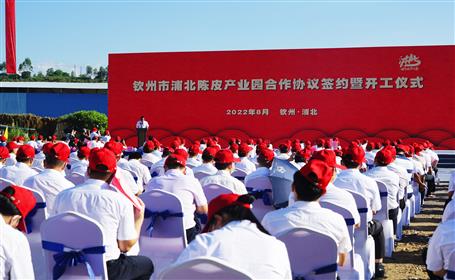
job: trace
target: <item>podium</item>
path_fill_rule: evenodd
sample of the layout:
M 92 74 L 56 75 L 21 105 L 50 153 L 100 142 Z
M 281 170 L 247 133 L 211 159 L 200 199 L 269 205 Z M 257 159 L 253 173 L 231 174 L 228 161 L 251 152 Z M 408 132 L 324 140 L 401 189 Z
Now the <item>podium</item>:
M 136 128 L 137 132 L 137 136 L 138 142 L 137 146 L 138 148 L 142 146 L 146 140 L 147 128 Z

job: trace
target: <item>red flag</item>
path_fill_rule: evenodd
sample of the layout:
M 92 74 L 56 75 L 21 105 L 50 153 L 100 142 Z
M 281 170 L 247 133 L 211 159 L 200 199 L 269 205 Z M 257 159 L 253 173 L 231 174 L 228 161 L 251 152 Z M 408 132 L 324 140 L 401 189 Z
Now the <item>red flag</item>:
M 5 35 L 6 49 L 6 74 L 16 74 L 16 39 L 15 16 L 15 0 L 6 0 L 5 13 L 5 31 L 6 37 Z

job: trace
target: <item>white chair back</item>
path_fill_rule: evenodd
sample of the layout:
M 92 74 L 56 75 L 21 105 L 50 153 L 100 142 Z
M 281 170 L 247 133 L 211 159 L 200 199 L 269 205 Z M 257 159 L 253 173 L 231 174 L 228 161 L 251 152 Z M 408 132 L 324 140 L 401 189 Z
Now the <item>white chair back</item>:
M 264 216 L 269 212 L 275 210 L 273 206 L 272 185 L 269 177 L 257 177 L 247 181 L 246 187 L 250 194 L 255 195 L 256 199 L 253 203 L 252 211 L 258 220 L 261 221 Z
M 2 190 L 7 187 L 13 185 L 17 185 L 16 183 L 10 180 L 4 178 L 0 178 L 0 190 Z
M 232 267 L 226 262 L 222 260 L 210 257 L 199 257 L 188 261 L 171 266 L 162 271 L 158 277 L 161 280 L 167 279 L 171 280 L 178 279 L 215 279 L 254 279 L 246 272 Z
M 337 263 L 337 245 L 335 240 L 330 236 L 303 228 L 296 228 L 280 234 L 276 237 L 285 243 L 288 252 L 293 278 L 302 277 L 315 280 L 320 279 L 336 279 Z
M 388 205 L 387 201 L 388 197 L 388 193 L 386 185 L 382 182 L 380 181 L 376 181 L 379 189 L 381 201 L 382 208 L 375 214 L 375 219 L 379 220 L 380 221 L 387 220 L 389 219 L 388 210 L 389 210 L 387 206 Z
M 231 175 L 236 178 L 242 181 L 244 181 L 244 180 L 247 175 L 246 171 L 239 169 L 235 169 L 233 173 Z
M 208 176 L 210 176 L 212 175 L 207 173 L 201 172 L 196 172 L 198 173 L 194 173 L 194 177 L 200 181 L 204 178 Z
M 230 189 L 221 185 L 215 184 L 209 184 L 202 187 L 208 202 L 209 202 L 213 199 L 222 194 L 229 194 L 234 192 Z
M 41 230 L 41 235 L 43 242 L 47 274 L 47 279 L 53 279 L 53 269 L 56 262 L 53 255 L 60 255 L 60 257 L 69 257 L 70 253 L 78 251 L 82 251 L 89 265 L 80 262 L 77 266 L 66 266 L 64 273 L 59 279 L 86 279 L 92 272 L 95 279 L 107 279 L 107 272 L 106 261 L 104 251 L 104 239 L 101 225 L 96 221 L 84 215 L 74 212 L 67 212 L 51 217 L 42 223 Z
M 85 182 L 87 178 L 85 175 L 86 174 L 75 173 L 77 172 L 72 172 L 70 175 L 66 176 L 66 180 L 67 179 L 73 183 L 73 184 L 77 185 L 81 184 Z

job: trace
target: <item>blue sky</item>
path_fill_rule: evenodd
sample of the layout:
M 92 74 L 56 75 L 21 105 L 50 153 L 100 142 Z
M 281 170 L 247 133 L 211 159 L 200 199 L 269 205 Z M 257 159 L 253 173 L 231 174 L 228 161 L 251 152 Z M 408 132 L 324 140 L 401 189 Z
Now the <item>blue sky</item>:
M 69 71 L 76 66 L 77 70 L 88 64 L 94 66 L 107 65 L 108 53 L 131 52 L 263 49 L 320 48 L 363 46 L 426 45 L 442 45 L 455 44 L 454 34 L 455 0 L 435 1 L 393 1 L 388 0 L 366 1 L 183 1 L 88 1 L 16 0 L 17 34 L 17 59 L 19 64 L 26 56 L 31 58 L 36 70 L 44 70 L 51 66 Z M 5 60 L 4 39 L 4 0 L 0 0 L 0 62 Z

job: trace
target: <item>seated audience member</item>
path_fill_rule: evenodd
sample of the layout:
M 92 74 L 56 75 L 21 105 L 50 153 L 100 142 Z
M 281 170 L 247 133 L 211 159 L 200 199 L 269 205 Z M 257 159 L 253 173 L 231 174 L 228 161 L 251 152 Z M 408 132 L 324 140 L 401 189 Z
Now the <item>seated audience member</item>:
M 253 148 L 249 146 L 249 145 L 245 143 L 241 143 L 239 146 L 238 151 L 238 155 L 240 159 L 240 162 L 236 163 L 235 166 L 236 170 L 240 170 L 244 171 L 247 175 L 251 173 L 256 170 L 256 167 L 254 163 L 249 160 L 249 155 Z
M 183 156 L 176 154 L 172 154 L 167 157 L 165 164 L 165 174 L 161 176 L 153 178 L 146 187 L 146 191 L 158 189 L 173 193 L 178 196 L 182 204 L 184 225 L 188 242 L 191 242 L 200 231 L 200 226 L 196 224 L 194 213 L 203 214 L 207 214 L 207 200 L 202 189 L 201 185 L 197 179 L 189 176 L 185 176 L 186 168 L 186 160 Z
M 90 149 L 86 146 L 80 146 L 77 152 L 77 159 L 72 162 L 70 173 L 76 173 L 81 175 L 85 175 L 89 164 L 88 160 L 89 158 L 90 153 Z
M 152 165 L 150 169 L 152 176 L 160 176 L 164 174 L 164 165 L 165 161 L 170 154 L 174 152 L 174 149 L 170 147 L 165 147 L 161 155 L 161 159 L 157 162 Z
M 0 146 L 0 169 L 4 167 L 7 160 L 10 156 L 9 152 L 7 148 L 3 146 Z
M 40 173 L 25 180 L 24 185 L 25 186 L 38 191 L 43 194 L 46 202 L 46 206 L 49 213 L 53 212 L 54 201 L 56 197 L 61 191 L 74 187 L 74 184 L 66 179 L 64 173 L 70 153 L 69 147 L 63 143 L 56 143 L 50 150 L 45 159 L 44 164 L 45 170 Z
M 5 166 L 13 166 L 17 163 L 16 158 L 16 154 L 18 150 L 19 146 L 15 141 L 11 141 L 6 144 L 7 149 L 9 150 L 10 156 L 7 160 L 5 164 Z
M 251 204 L 255 198 L 248 195 L 225 194 L 219 196 L 211 201 L 209 205 L 208 222 L 204 230 L 205 233 L 197 236 L 195 240 L 190 243 L 181 254 L 175 263 L 181 263 L 199 257 L 212 257 L 217 258 L 226 262 L 233 267 L 248 272 L 255 279 L 292 279 L 289 259 L 285 245 L 267 232 L 255 217 L 251 210 Z
M 379 221 L 373 219 L 373 214 L 374 214 L 381 209 L 381 203 L 379 190 L 375 180 L 359 172 L 359 169 L 365 160 L 365 152 L 361 146 L 355 145 L 356 146 L 351 146 L 343 153 L 342 162 L 348 169 L 340 172 L 333 184 L 340 188 L 353 191 L 359 193 L 365 197 L 367 201 L 367 212 L 368 232 L 373 238 L 375 242 L 375 252 L 376 268 L 375 277 L 384 277 L 384 268 L 382 264 L 385 252 L 385 243 L 382 225 Z
M 158 162 L 161 158 L 159 157 L 155 154 L 153 152 L 155 149 L 155 145 L 153 141 L 146 141 L 144 144 L 143 149 L 143 153 L 142 158 L 140 162 L 146 166 L 146 167 L 150 168 L 154 163 Z
M 394 234 L 396 234 L 398 209 L 399 207 L 397 196 L 400 189 L 399 182 L 399 176 L 387 167 L 393 160 L 393 155 L 389 148 L 385 148 L 377 152 L 375 159 L 375 167 L 366 172 L 365 175 L 383 183 L 386 185 L 388 194 L 387 199 L 387 206 L 382 204 L 382 207 L 388 207 L 389 219 L 393 221 Z
M 308 149 L 305 148 L 297 151 L 296 152 L 294 156 L 294 161 L 290 162 L 299 169 L 303 167 L 308 161 L 311 157 L 311 151 Z
M 275 158 L 282 159 L 286 160 L 290 158 L 289 151 L 289 145 L 285 143 L 281 143 L 279 146 L 279 154 Z
M 294 179 L 292 185 L 292 191 L 296 200 L 291 206 L 270 212 L 265 215 L 262 221 L 263 227 L 274 236 L 297 227 L 300 227 L 330 235 L 335 240 L 338 247 L 339 258 L 338 263 L 341 267 L 345 262 L 347 253 L 352 250 L 352 246 L 346 224 L 344 218 L 340 215 L 330 210 L 321 207 L 318 200 L 326 191 L 326 187 L 331 181 L 333 172 L 333 168 L 328 166 L 325 162 L 315 159 L 311 159 L 305 166 L 294 174 Z
M 39 173 L 31 168 L 31 166 L 35 155 L 35 151 L 32 146 L 27 145 L 23 145 L 18 148 L 16 156 L 17 163 L 12 166 L 7 166 L 1 169 L 0 170 L 0 177 L 11 181 L 18 185 L 23 185 L 24 181 L 30 177 L 38 174 Z
M 200 145 L 198 144 L 194 144 L 188 148 L 188 154 L 189 156 L 187 160 L 187 164 L 190 168 L 194 168 L 201 165 L 202 163 L 199 159 L 200 154 L 202 153 L 200 149 Z
M 369 142 L 367 143 L 365 151 L 366 151 L 365 155 L 366 163 L 369 168 L 372 168 L 374 165 L 374 159 L 377 151 L 374 151 L 375 143 L 373 142 Z
M 121 194 L 114 191 L 110 185 L 109 185 L 114 178 L 116 171 L 116 157 L 111 151 L 105 148 L 100 149 L 96 148 L 90 153 L 88 173 L 89 179 L 79 186 L 63 191 L 57 196 L 54 207 L 55 214 L 62 213 L 68 211 L 74 211 L 90 217 L 100 223 L 103 229 L 104 239 L 106 250 L 105 256 L 107 260 L 107 269 L 109 279 L 149 279 L 153 271 L 153 264 L 151 260 L 146 257 L 140 256 L 126 256 L 125 254 L 137 243 L 144 217 L 144 210 L 143 203 L 138 199 L 142 205 L 142 209 L 134 208 L 131 202 Z
M 230 175 L 235 169 L 234 162 L 238 162 L 239 160 L 234 158 L 233 153 L 229 150 L 219 150 L 215 156 L 215 166 L 218 171 L 215 175 L 208 176 L 200 180 L 203 187 L 210 184 L 215 184 L 223 186 L 233 191 L 233 193 L 240 194 L 246 194 L 247 192 L 244 184 L 240 180 Z
M 0 135 L 0 147 L 6 147 L 7 143 L 7 139 L 4 135 Z
M 202 154 L 202 160 L 203 160 L 202 164 L 194 168 L 193 167 L 193 172 L 196 176 L 197 173 L 203 173 L 209 175 L 215 175 L 218 171 L 214 165 L 215 163 L 214 159 L 217 151 L 217 149 L 212 147 L 208 147 L 206 148 L 205 148 Z
M 272 165 L 274 157 L 274 154 L 272 150 L 268 149 L 262 149 L 259 153 L 258 158 L 257 156 L 258 167 L 256 170 L 245 177 L 244 181 L 247 188 L 254 188 L 258 186 L 252 186 L 251 182 L 258 178 L 262 177 L 268 179 L 268 178 L 270 174 L 270 168 Z M 268 186 L 265 186 L 262 188 L 267 189 L 271 189 L 271 182 Z
M 140 153 L 138 152 L 134 152 L 130 154 L 128 158 L 129 170 L 133 172 L 137 177 L 137 183 L 139 187 L 139 194 L 143 192 L 144 188 L 149 182 L 151 180 L 151 176 L 149 168 L 140 162 L 140 161 L 142 157 Z
M 30 211 L 35 207 L 36 201 L 32 192 L 26 189 L 14 186 L 8 186 L 0 192 L 0 236 L 1 240 L 0 245 L 0 279 L 34 279 L 34 273 L 29 243 L 26 237 L 22 232 L 25 232 L 25 219 Z
M 189 156 L 188 152 L 184 149 L 178 148 L 179 149 L 175 149 L 173 154 L 179 155 L 185 159 L 187 161 Z M 186 166 L 185 173 L 186 176 L 194 177 L 194 175 L 193 171 L 190 167 Z

